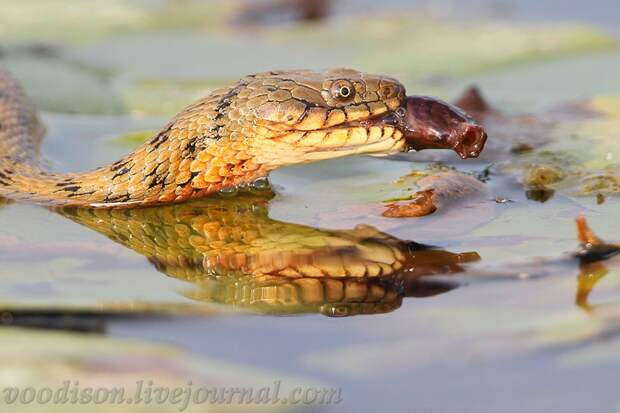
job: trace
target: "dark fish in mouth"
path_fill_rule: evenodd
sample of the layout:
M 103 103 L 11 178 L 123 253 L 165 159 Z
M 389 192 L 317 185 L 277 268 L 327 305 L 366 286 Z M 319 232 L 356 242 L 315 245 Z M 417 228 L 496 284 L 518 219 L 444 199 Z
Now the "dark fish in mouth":
M 395 120 L 399 128 L 404 134 L 409 150 L 438 149 L 452 149 L 463 159 L 478 157 L 484 147 L 487 137 L 485 129 L 474 119 L 464 111 L 458 107 L 434 98 L 422 96 L 411 96 L 406 98 L 403 107 L 395 112 Z

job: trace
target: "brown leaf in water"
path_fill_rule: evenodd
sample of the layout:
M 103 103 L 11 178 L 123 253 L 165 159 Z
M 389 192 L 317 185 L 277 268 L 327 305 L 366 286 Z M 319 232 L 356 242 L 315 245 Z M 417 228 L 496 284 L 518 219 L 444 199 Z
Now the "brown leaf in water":
M 598 282 L 607 275 L 609 269 L 604 261 L 620 253 L 620 244 L 614 244 L 605 242 L 595 235 L 588 225 L 585 217 L 582 215 L 576 218 L 576 222 L 577 238 L 581 244 L 581 248 L 575 255 L 580 261 L 580 269 L 577 279 L 577 289 L 575 299 L 576 305 L 588 312 L 594 311 L 594 306 L 589 303 L 589 297 L 593 289 Z
M 443 172 L 432 175 L 425 176 L 417 181 L 421 189 L 413 194 L 410 199 L 402 202 L 393 202 L 386 205 L 386 209 L 382 214 L 383 216 L 396 218 L 409 217 L 419 217 L 431 214 L 438 209 L 442 209 L 446 207 L 450 204 L 481 193 L 484 191 L 484 184 L 471 176 L 454 172 Z
M 582 215 L 577 218 L 576 219 L 577 235 L 578 239 L 582 244 L 589 245 L 599 245 L 603 243 L 593 232 L 589 227 L 585 218 L 586 217 Z
M 581 248 L 575 255 L 580 261 L 582 265 L 598 261 L 605 260 L 620 253 L 620 244 L 610 243 L 604 241 L 597 237 L 589 227 L 584 216 L 580 216 L 576 219 L 577 237 L 581 244 Z
M 386 206 L 386 210 L 382 214 L 383 216 L 396 218 L 405 217 L 418 217 L 428 215 L 436 211 L 437 209 L 432 200 L 433 190 L 427 190 L 425 191 L 416 192 L 410 201 L 405 203 L 391 203 Z

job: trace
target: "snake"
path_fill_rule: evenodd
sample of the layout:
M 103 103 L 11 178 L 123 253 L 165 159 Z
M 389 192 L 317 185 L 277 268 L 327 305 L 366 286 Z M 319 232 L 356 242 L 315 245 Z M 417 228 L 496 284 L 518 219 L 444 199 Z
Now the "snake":
M 321 71 L 299 70 L 269 71 L 248 75 L 228 86 L 215 91 L 185 108 L 151 138 L 117 161 L 85 172 L 55 173 L 46 169 L 39 152 L 44 129 L 39 121 L 34 107 L 19 84 L 4 70 L 0 69 L 0 198 L 40 204 L 50 207 L 116 208 L 167 205 L 222 192 L 244 189 L 264 180 L 272 170 L 285 166 L 359 154 L 387 155 L 419 148 L 452 148 L 463 157 L 477 156 L 484 145 L 486 133 L 463 112 L 437 100 L 407 97 L 404 86 L 395 78 L 339 68 Z

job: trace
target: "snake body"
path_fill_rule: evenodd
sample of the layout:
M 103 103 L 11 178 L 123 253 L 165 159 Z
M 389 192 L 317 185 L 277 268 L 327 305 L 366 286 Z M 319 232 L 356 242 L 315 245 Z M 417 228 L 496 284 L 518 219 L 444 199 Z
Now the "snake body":
M 397 113 L 402 115 L 405 89 L 397 80 L 385 76 L 368 74 L 348 69 L 333 69 L 322 72 L 306 71 L 274 71 L 249 75 L 228 87 L 217 90 L 183 110 L 152 138 L 118 161 L 87 172 L 62 174 L 48 172 L 40 164 L 38 151 L 42 133 L 35 111 L 20 87 L 7 73 L 0 70 L 0 197 L 52 206 L 107 207 L 143 206 L 173 203 L 247 185 L 278 167 L 354 154 L 371 153 L 387 154 L 406 150 L 406 140 L 394 120 Z

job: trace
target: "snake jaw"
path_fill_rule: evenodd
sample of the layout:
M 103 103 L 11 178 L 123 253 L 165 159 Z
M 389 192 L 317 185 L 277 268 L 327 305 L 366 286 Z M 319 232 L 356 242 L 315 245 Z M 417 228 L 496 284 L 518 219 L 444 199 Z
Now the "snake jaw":
M 345 121 L 335 124 L 323 125 L 311 130 L 302 130 L 291 128 L 284 132 L 274 133 L 275 128 L 269 128 L 271 144 L 265 145 L 257 145 L 262 148 L 268 148 L 272 151 L 282 152 L 287 151 L 296 153 L 298 155 L 288 157 L 294 163 L 307 162 L 358 154 L 379 154 L 383 155 L 405 151 L 406 146 L 402 131 L 398 127 L 393 111 L 386 107 L 384 112 L 360 119 Z M 278 162 L 277 158 L 272 161 Z

